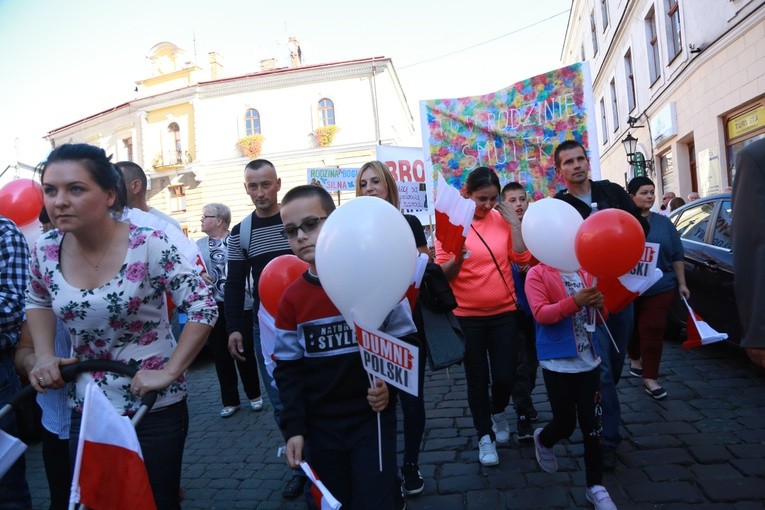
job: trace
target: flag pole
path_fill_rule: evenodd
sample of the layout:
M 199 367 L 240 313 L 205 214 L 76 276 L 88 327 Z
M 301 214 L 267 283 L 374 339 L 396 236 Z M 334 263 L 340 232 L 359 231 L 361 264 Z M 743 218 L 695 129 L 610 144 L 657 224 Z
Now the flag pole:
M 381 427 L 381 417 L 380 412 L 376 412 L 377 416 L 377 427 L 378 447 L 378 451 L 379 471 L 381 472 L 383 471 L 382 450 Z M 375 388 L 376 377 L 368 373 L 368 374 L 372 388 Z

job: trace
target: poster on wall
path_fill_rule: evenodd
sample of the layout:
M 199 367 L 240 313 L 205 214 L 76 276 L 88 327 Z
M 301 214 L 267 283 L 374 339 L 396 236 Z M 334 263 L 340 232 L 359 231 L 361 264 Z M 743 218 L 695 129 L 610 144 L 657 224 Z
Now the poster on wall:
M 564 186 L 555 170 L 553 155 L 556 145 L 568 139 L 578 140 L 587 148 L 590 159 L 592 180 L 598 180 L 600 176 L 598 141 L 589 68 L 587 62 L 580 62 L 523 80 L 494 93 L 477 96 L 420 101 L 420 116 L 422 125 L 423 149 L 428 158 L 426 164 L 433 183 L 440 172 L 448 184 L 460 188 L 471 170 L 480 166 L 487 166 L 496 169 L 502 185 L 511 181 L 521 182 L 534 200 L 550 196 Z
M 376 158 L 389 168 L 398 187 L 400 202 L 400 209 L 406 214 L 433 214 L 433 185 L 432 180 L 428 178 L 428 172 L 426 168 L 424 153 L 422 148 L 389 146 L 379 145 L 376 150 Z

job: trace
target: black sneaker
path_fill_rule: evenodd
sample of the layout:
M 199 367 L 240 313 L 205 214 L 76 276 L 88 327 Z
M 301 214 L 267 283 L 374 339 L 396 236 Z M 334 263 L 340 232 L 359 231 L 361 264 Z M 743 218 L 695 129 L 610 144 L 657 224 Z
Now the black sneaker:
M 403 479 L 402 488 L 403 492 L 408 496 L 418 494 L 422 492 L 424 488 L 424 480 L 420 472 L 417 464 L 413 463 L 407 463 L 402 467 L 401 471 Z
M 517 420 L 517 440 L 528 440 L 533 439 L 533 431 L 532 427 L 531 420 L 528 415 L 524 414 L 519 414 Z
M 404 492 L 404 488 L 401 480 L 397 475 L 395 479 L 394 490 L 394 510 L 406 510 L 406 502 Z
M 282 497 L 286 499 L 294 499 L 302 495 L 304 490 L 304 487 L 307 481 L 307 477 L 300 475 L 294 475 L 287 483 L 284 488 L 282 492 Z

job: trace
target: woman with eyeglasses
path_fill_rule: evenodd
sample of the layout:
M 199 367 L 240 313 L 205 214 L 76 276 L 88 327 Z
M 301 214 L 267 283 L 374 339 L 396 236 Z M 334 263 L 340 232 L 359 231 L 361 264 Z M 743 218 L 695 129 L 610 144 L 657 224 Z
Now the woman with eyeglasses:
M 514 214 L 502 214 L 495 209 L 500 191 L 499 178 L 492 168 L 479 167 L 470 171 L 461 191 L 463 196 L 475 202 L 476 207 L 463 252 L 457 256 L 444 250 L 441 243 L 436 238 L 436 262 L 440 264 L 452 287 L 458 306 L 454 311 L 465 336 L 465 351 L 464 362 L 467 384 L 467 398 L 479 440 L 479 462 L 485 466 L 497 465 L 499 461 L 495 443 L 509 443 L 509 424 L 504 412 L 509 403 L 515 376 L 520 339 L 518 329 L 517 306 L 511 267 L 511 261 L 523 265 L 530 263 L 532 257 L 521 240 L 520 219 Z
M 222 406 L 220 416 L 224 418 L 232 416 L 240 407 L 240 399 L 238 386 L 237 369 L 251 408 L 255 411 L 260 411 L 263 407 L 257 364 L 252 336 L 252 313 L 244 313 L 245 322 L 243 336 L 244 360 L 234 359 L 229 351 L 224 309 L 224 291 L 226 282 L 228 242 L 230 231 L 231 212 L 229 207 L 220 203 L 212 203 L 204 206 L 201 219 L 201 231 L 207 235 L 197 241 L 207 272 L 203 277 L 212 288 L 219 314 L 219 318 L 210 335 L 208 341 L 212 351 L 221 392 Z M 248 303 L 245 297 L 245 310 L 252 310 L 252 300 Z
M 425 362 L 427 357 L 425 350 L 426 344 L 418 334 L 421 341 L 416 346 L 420 348 L 419 385 L 419 396 L 415 397 L 405 392 L 399 392 L 399 398 L 403 412 L 404 450 L 403 465 L 401 469 L 403 491 L 407 496 L 421 493 L 424 488 L 424 482 L 418 466 L 419 453 L 425 426 L 425 413 L 423 393 Z M 361 166 L 356 178 L 356 196 L 372 196 L 385 200 L 398 209 L 400 208 L 398 188 L 388 167 L 382 161 L 370 161 Z M 431 257 L 421 222 L 413 215 L 404 214 L 414 236 L 417 250 Z M 422 329 L 421 320 L 415 319 L 418 329 Z M 416 307 L 412 315 L 419 315 Z

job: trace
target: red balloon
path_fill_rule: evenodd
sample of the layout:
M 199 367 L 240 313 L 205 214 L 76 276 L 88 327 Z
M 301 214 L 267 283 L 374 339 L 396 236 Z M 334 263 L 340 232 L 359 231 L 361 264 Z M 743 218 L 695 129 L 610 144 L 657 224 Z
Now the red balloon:
M 645 246 L 645 234 L 639 221 L 633 216 L 625 211 L 618 209 L 605 209 L 589 216 L 578 229 L 575 239 L 575 253 L 578 260 L 584 270 L 598 278 L 609 277 L 619 277 L 629 272 L 637 263 L 640 259 Z
M 298 278 L 308 269 L 309 265 L 294 255 L 282 255 L 275 258 L 266 265 L 261 273 L 258 285 L 258 293 L 260 301 L 271 316 L 276 317 L 278 309 L 278 303 L 285 289 Z
M 0 190 L 0 214 L 10 219 L 20 227 L 28 224 L 37 219 L 43 206 L 42 188 L 40 184 L 30 179 L 16 179 L 3 186 Z

